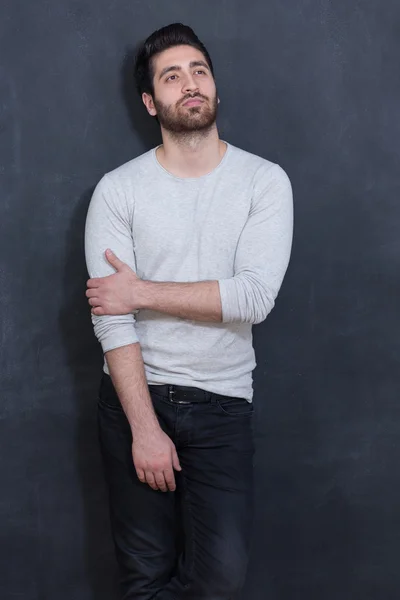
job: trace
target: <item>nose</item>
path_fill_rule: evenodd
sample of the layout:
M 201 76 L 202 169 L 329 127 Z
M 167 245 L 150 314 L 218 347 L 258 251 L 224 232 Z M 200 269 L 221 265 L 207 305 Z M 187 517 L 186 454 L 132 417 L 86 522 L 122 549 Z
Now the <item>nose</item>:
M 194 91 L 198 91 L 198 85 L 191 74 L 188 74 L 184 79 L 182 89 L 183 93 L 193 93 Z

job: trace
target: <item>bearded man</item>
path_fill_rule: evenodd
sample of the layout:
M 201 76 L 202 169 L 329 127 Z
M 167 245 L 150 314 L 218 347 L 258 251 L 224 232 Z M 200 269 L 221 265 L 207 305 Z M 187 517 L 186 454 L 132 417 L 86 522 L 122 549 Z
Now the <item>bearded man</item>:
M 216 123 L 219 100 L 211 57 L 192 29 L 177 22 L 154 32 L 140 47 L 135 66 L 136 85 L 148 113 L 159 121 L 163 143 L 104 175 L 95 189 L 87 214 L 85 248 L 89 279 L 86 293 L 91 309 L 94 330 L 105 355 L 98 402 L 98 419 L 101 449 L 109 494 L 112 531 L 121 575 L 121 597 L 125 600 L 227 600 L 236 597 L 245 579 L 251 538 L 253 495 L 254 414 L 252 376 L 256 363 L 252 340 L 252 326 L 263 321 L 273 307 L 290 259 L 293 225 L 292 189 L 288 176 L 280 166 L 220 139 Z M 243 85 L 252 85 L 239 71 Z

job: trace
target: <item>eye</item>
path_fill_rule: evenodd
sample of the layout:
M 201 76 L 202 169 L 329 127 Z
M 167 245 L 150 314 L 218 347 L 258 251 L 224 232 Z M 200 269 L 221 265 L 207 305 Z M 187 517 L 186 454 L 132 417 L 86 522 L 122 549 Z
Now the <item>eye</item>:
M 176 78 L 178 76 L 176 75 L 173 75 L 169 76 L 166 80 L 166 81 L 173 80 L 172 78 Z
M 203 70 L 197 70 L 196 73 L 200 73 L 205 74 L 205 71 Z

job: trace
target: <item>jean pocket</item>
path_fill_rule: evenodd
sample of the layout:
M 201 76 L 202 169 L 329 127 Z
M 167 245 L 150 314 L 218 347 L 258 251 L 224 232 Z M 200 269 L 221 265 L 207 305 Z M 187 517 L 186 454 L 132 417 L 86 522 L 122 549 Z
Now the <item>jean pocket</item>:
M 119 412 L 124 412 L 120 403 L 116 404 L 110 403 L 103 399 L 105 398 L 98 397 L 98 406 L 101 407 L 111 410 Z
M 101 381 L 100 386 L 98 393 L 98 405 L 110 409 L 119 411 L 123 411 L 120 401 L 113 385 L 111 379 L 108 375 L 104 375 Z
M 226 415 L 233 417 L 251 417 L 254 412 L 254 407 L 253 402 L 248 402 L 245 398 L 233 397 L 225 397 L 217 400 L 216 405 L 218 407 L 219 411 Z

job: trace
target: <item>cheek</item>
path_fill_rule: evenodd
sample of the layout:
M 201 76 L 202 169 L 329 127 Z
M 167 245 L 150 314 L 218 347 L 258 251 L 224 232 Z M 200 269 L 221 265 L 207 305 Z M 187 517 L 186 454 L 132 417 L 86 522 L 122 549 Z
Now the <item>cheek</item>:
M 203 86 L 203 88 L 202 90 L 204 93 L 206 95 L 211 99 L 215 98 L 217 94 L 217 91 L 214 83 L 207 83 L 207 85 Z
M 173 106 L 178 102 L 181 96 L 181 91 L 177 84 L 173 85 L 168 86 L 165 86 L 164 90 L 159 90 L 155 92 L 156 103 L 157 102 L 166 108 Z

